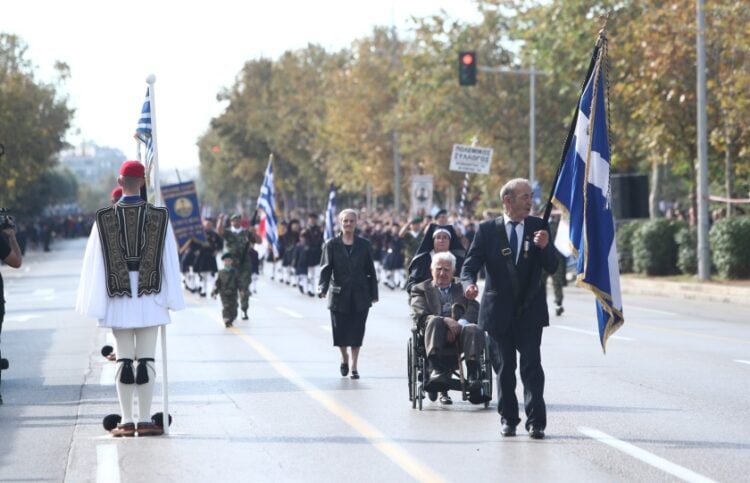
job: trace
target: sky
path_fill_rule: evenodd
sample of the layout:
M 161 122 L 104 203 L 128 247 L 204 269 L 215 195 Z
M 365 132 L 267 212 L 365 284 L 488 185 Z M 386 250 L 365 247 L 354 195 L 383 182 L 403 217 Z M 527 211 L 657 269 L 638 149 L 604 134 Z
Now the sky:
M 232 86 L 245 61 L 262 57 L 276 59 L 285 51 L 303 48 L 310 42 L 331 50 L 348 47 L 354 39 L 368 36 L 376 25 L 395 25 L 402 36 L 409 35 L 410 16 L 422 17 L 445 12 L 452 18 L 463 21 L 479 21 L 479 15 L 473 0 L 227 0 L 198 1 L 36 0 L 0 1 L 0 32 L 18 35 L 29 46 L 26 56 L 36 67 L 37 81 L 52 82 L 54 62 L 59 60 L 68 64 L 72 73 L 63 90 L 76 114 L 66 140 L 75 146 L 85 141 L 119 149 L 130 159 L 136 156 L 136 145 L 133 135 L 145 95 L 148 75 L 155 74 L 154 97 L 160 169 L 180 169 L 198 166 L 197 140 L 208 128 L 211 118 L 220 114 L 225 107 L 215 99 L 218 92 Z

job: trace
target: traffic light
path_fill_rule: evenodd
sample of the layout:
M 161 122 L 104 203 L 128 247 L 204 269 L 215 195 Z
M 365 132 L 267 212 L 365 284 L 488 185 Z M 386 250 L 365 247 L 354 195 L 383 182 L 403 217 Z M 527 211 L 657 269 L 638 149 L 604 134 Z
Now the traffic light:
M 459 84 L 462 86 L 471 86 L 476 84 L 476 71 L 477 73 L 476 54 L 474 51 L 465 51 L 459 53 Z

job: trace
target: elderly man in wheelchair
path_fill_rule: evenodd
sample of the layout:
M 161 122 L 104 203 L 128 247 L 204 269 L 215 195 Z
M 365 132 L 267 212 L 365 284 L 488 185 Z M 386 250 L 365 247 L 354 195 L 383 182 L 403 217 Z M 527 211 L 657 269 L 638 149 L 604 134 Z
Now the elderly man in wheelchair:
M 423 394 L 426 390 L 431 401 L 435 401 L 439 392 L 441 404 L 453 404 L 447 390 L 460 390 L 464 400 L 468 399 L 471 403 L 488 405 L 491 398 L 492 377 L 485 332 L 477 324 L 479 303 L 466 299 L 461 282 L 453 278 L 456 261 L 455 256 L 449 252 L 434 253 L 430 265 L 432 278 L 413 286 L 410 297 L 410 303 L 414 325 L 408 351 L 409 362 L 410 394 L 414 408 L 417 401 L 421 410 Z M 466 376 L 464 376 L 464 363 L 466 367 Z

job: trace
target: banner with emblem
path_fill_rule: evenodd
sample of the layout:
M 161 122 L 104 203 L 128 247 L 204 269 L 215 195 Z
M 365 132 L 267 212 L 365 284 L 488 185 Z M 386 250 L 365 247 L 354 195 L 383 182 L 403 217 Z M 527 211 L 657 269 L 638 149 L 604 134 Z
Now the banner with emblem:
M 411 181 L 411 189 L 410 212 L 412 215 L 421 211 L 425 212 L 429 212 L 432 207 L 433 195 L 433 175 L 413 175 Z
M 191 240 L 206 241 L 201 218 L 200 207 L 194 181 L 188 181 L 183 183 L 161 186 L 162 197 L 170 215 L 170 219 L 180 252 L 181 254 L 189 245 Z

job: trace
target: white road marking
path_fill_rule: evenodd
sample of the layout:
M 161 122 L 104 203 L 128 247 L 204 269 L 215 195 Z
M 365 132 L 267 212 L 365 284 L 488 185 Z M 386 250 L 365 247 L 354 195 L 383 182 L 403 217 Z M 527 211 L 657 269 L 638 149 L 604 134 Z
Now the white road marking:
M 96 447 L 97 453 L 97 470 L 96 483 L 120 483 L 120 476 L 117 445 L 113 444 L 101 444 Z
M 746 360 L 742 360 L 736 359 L 732 361 L 739 363 L 746 364 L 750 365 L 750 361 Z
M 678 316 L 678 314 L 674 312 L 648 308 L 632 306 L 630 306 L 626 307 L 630 310 L 639 310 L 649 312 L 672 316 Z
M 599 334 L 594 331 L 585 330 L 567 326 L 563 325 L 554 324 L 549 326 L 552 327 L 570 331 L 573 332 L 581 333 L 593 336 L 599 338 Z M 634 341 L 635 339 L 623 336 L 611 335 L 608 339 L 614 339 L 628 341 Z
M 114 386 L 115 382 L 117 367 L 117 363 L 107 361 L 103 367 L 100 376 L 100 385 L 105 386 Z
M 41 315 L 27 314 L 23 314 L 21 315 L 17 315 L 9 317 L 6 318 L 5 321 L 10 322 L 27 322 L 34 319 L 41 318 Z
M 592 428 L 583 427 L 579 427 L 578 430 L 585 435 L 600 442 L 619 450 L 639 460 L 676 477 L 682 480 L 693 483 L 703 483 L 714 482 L 716 481 L 694 472 L 693 471 L 664 459 L 638 447 L 613 437 L 607 434 Z
M 304 316 L 295 311 L 288 309 L 284 307 L 276 306 L 275 309 L 291 317 L 296 318 L 300 318 L 300 319 L 304 318 Z

